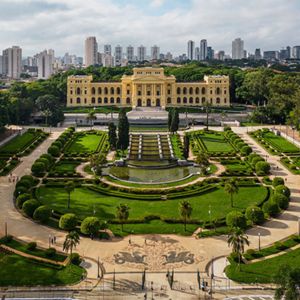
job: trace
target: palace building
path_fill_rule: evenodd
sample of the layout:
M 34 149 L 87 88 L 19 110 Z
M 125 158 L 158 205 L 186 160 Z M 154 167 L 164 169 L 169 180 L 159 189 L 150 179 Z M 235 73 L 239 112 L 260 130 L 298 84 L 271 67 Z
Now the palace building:
M 158 68 L 146 67 L 144 68 L 133 68 L 133 75 L 124 75 L 120 82 L 94 82 L 92 76 L 87 76 L 77 75 L 68 77 L 67 104 L 68 107 L 78 107 L 82 106 L 86 107 L 109 106 L 119 106 L 136 108 L 137 107 L 159 107 L 163 108 L 171 106 L 204 106 L 207 102 L 213 106 L 230 106 L 229 76 L 205 76 L 204 81 L 194 82 L 176 82 L 175 76 L 168 76 L 164 74 L 164 68 Z

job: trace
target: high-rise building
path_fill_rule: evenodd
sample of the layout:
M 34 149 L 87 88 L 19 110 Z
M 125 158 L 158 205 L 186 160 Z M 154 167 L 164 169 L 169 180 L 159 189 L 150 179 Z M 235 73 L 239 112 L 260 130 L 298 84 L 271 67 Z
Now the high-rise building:
M 223 61 L 225 60 L 225 51 L 221 50 L 217 53 L 217 59 Z
M 3 57 L 4 56 L 0 55 L 0 75 L 4 74 L 3 73 Z
M 167 53 L 165 56 L 165 59 L 168 61 L 172 61 L 173 60 L 173 56 L 172 53 L 168 52 Z
M 85 41 L 85 63 L 86 67 L 98 64 L 98 59 L 97 61 L 98 55 L 97 56 L 98 51 L 98 45 L 96 39 L 96 37 L 88 37 Z
M 279 58 L 279 52 L 277 51 L 264 51 L 263 56 L 264 59 L 268 61 L 272 61 L 280 59 Z
M 121 46 L 119 45 L 118 44 L 115 48 L 115 66 L 121 66 L 122 62 L 122 58 L 123 50 Z
M 54 54 L 54 50 L 49 50 L 47 53 L 47 50 L 42 51 L 44 52 L 39 53 L 37 57 L 38 75 L 38 79 L 47 79 L 53 74 Z
M 281 49 L 279 53 L 279 59 L 281 60 L 290 59 L 291 57 L 291 49 L 288 45 L 286 48 L 287 49 Z
M 292 51 L 293 55 L 292 55 L 294 59 L 300 59 L 300 46 L 294 46 Z
M 195 54 L 194 57 L 195 55 L 194 59 L 197 61 L 200 61 L 200 48 L 199 47 L 195 47 Z
M 205 39 L 201 40 L 200 45 L 200 60 L 203 61 L 207 59 L 207 41 L 208 40 Z
M 188 60 L 194 60 L 195 58 L 195 45 L 194 41 L 190 40 L 188 41 L 187 52 L 187 56 Z
M 236 38 L 232 43 L 232 59 L 243 59 L 244 57 L 244 41 L 240 38 Z
M 134 47 L 130 45 L 126 48 L 126 57 L 129 62 L 135 61 L 134 60 Z
M 145 61 L 146 59 L 146 47 L 142 45 L 138 47 L 137 50 L 137 58 L 139 62 Z
M 157 45 L 153 45 L 155 46 L 151 47 L 151 60 L 159 60 L 160 56 L 160 49 Z
M 112 55 L 112 48 L 110 44 L 106 44 L 105 46 L 104 44 L 104 54 L 108 55 Z
M 14 46 L 11 48 L 5 49 L 3 52 L 2 64 L 3 74 L 10 78 L 15 79 L 19 79 L 21 74 L 22 62 L 22 49 L 18 46 Z
M 207 47 L 207 59 L 209 60 L 213 60 L 214 58 L 214 49 L 211 48 L 213 47 Z
M 262 49 L 259 48 L 255 49 L 254 58 L 256 60 L 261 60 L 262 59 L 261 50 Z

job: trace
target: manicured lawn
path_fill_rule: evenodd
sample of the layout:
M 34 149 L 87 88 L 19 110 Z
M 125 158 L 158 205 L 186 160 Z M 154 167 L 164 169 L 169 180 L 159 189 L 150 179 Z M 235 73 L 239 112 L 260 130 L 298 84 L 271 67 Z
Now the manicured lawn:
M 63 160 L 59 162 L 54 166 L 53 171 L 56 172 L 75 172 L 76 167 L 82 162 L 74 161 L 65 161 Z
M 77 266 L 71 265 L 66 266 L 68 267 L 61 267 L 42 263 L 22 257 L 18 255 L 12 254 L 6 254 L 0 253 L 0 286 L 22 286 L 53 285 L 51 284 L 59 285 L 63 285 L 72 284 L 80 281 L 81 278 L 84 273 L 83 269 Z
M 100 193 L 90 190 L 86 187 L 77 188 L 71 194 L 71 207 L 69 211 L 67 208 L 67 194 L 63 188 L 55 187 L 42 187 L 38 188 L 36 195 L 42 203 L 47 205 L 51 208 L 63 214 L 68 212 L 72 212 L 82 219 L 85 217 L 93 215 L 94 209 L 96 215 L 102 220 L 115 219 L 116 207 L 122 203 L 126 203 L 130 208 L 130 214 L 129 219 L 136 219 L 141 220 L 145 217 L 151 215 L 155 215 L 162 218 L 180 219 L 178 208 L 182 199 L 177 199 L 164 201 L 134 200 L 104 195 Z M 211 219 L 221 218 L 225 217 L 228 212 L 232 211 L 230 204 L 230 197 L 225 193 L 223 188 L 221 187 L 214 191 L 197 196 L 187 197 L 185 199 L 189 200 L 193 208 L 191 219 L 199 221 L 211 221 L 208 212 L 210 206 L 211 208 Z M 240 187 L 239 192 L 234 198 L 235 209 L 242 210 L 253 204 L 257 204 L 264 200 L 267 194 L 267 188 L 260 186 L 252 187 Z M 140 198 L 143 199 L 143 194 Z
M 175 157 L 179 159 L 184 159 L 183 152 L 183 146 L 179 135 L 177 134 L 173 134 L 175 135 L 170 135 L 170 137 L 174 153 Z
M 293 267 L 300 267 L 300 249 L 295 250 L 279 256 L 254 263 L 246 264 L 241 264 L 241 271 L 239 271 L 238 265 L 234 263 L 227 267 L 226 272 L 227 276 L 231 279 L 235 281 L 247 283 L 271 283 L 274 275 L 277 273 L 281 265 L 289 265 Z
M 291 152 L 291 153 L 295 152 L 299 152 L 300 150 L 299 148 L 284 138 L 280 136 L 275 135 L 273 132 L 268 132 L 263 134 L 264 139 L 268 142 L 276 149 L 282 152 Z

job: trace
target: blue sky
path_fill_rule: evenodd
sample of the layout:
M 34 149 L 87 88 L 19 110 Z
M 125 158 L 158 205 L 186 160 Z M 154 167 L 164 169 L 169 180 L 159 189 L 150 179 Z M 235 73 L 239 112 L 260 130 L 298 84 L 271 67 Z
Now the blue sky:
M 13 45 L 20 45 L 23 49 L 24 56 L 34 54 L 48 48 L 53 48 L 59 56 L 66 52 L 83 55 L 83 49 L 84 41 L 87 36 L 96 36 L 99 44 L 99 50 L 102 51 L 104 43 L 109 43 L 113 46 L 120 44 L 125 48 L 129 43 L 136 47 L 142 44 L 148 47 L 158 43 L 162 52 L 170 51 L 176 55 L 186 52 L 186 44 L 189 39 L 195 40 L 197 46 L 202 38 L 206 38 L 208 42 L 216 51 L 224 50 L 230 54 L 232 40 L 238 36 L 244 39 L 246 49 L 251 52 L 257 47 L 267 50 L 280 49 L 288 45 L 292 46 L 300 44 L 300 28 L 299 24 L 300 0 L 251 0 L 247 1 L 241 0 L 0 0 L 0 50 Z

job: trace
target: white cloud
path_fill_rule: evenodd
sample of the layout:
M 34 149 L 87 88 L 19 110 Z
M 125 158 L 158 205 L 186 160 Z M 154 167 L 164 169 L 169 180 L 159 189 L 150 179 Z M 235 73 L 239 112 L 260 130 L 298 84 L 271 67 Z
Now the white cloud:
M 300 8 L 297 0 L 291 0 L 287 3 L 280 0 L 253 0 L 246 2 L 242 0 L 190 0 L 190 7 L 185 7 L 173 5 L 168 11 L 160 11 L 160 6 L 164 4 L 162 0 L 142 1 L 137 5 L 135 1 L 124 1 L 122 6 L 118 0 L 111 1 L 107 0 L 0 0 L 0 50 L 13 45 L 20 45 L 24 50 L 25 55 L 31 55 L 45 48 L 53 48 L 61 55 L 67 52 L 83 55 L 83 44 L 86 37 L 92 35 L 96 35 L 101 51 L 104 43 L 120 44 L 125 47 L 129 44 L 136 46 L 143 44 L 149 47 L 154 44 L 160 45 L 162 51 L 171 51 L 176 54 L 186 52 L 186 40 L 192 39 L 198 42 L 203 38 L 208 39 L 208 43 L 216 50 L 223 49 L 230 52 L 231 41 L 237 37 L 242 37 L 245 41 L 246 48 L 252 52 L 255 47 L 260 47 L 266 50 L 273 49 L 279 49 L 283 46 L 299 44 L 299 16 Z

